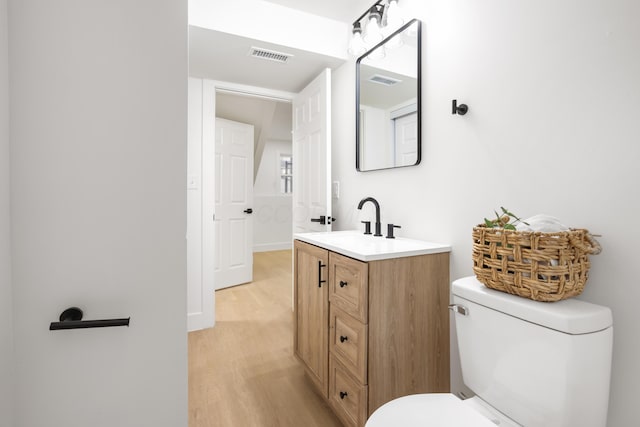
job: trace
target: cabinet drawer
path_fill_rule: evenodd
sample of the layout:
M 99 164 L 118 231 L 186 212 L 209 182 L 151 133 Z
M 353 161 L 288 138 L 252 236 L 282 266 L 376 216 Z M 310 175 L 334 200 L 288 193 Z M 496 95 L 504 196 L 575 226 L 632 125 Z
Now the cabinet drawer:
M 329 346 L 330 350 L 362 384 L 367 384 L 367 338 L 368 326 L 348 315 L 339 309 L 332 306 L 330 310 L 330 342 Z
M 352 427 L 363 427 L 367 416 L 367 386 L 361 384 L 349 374 L 348 369 L 332 355 L 330 355 L 329 364 L 329 402 L 332 407 L 345 426 Z
M 329 288 L 330 302 L 362 322 L 367 324 L 368 306 L 368 264 L 331 252 L 329 258 Z

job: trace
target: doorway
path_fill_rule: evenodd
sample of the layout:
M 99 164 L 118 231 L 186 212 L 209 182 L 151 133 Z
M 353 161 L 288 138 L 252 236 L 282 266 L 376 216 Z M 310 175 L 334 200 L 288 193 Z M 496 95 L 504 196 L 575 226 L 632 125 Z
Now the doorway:
M 291 102 L 282 100 L 234 93 L 227 91 L 216 91 L 216 117 L 248 124 L 254 128 L 254 160 L 252 173 L 253 195 L 252 206 L 253 232 L 250 251 L 259 252 L 290 249 L 292 233 L 291 211 L 292 207 L 291 198 L 293 182 L 290 171 L 293 165 L 291 133 L 292 129 L 291 114 Z
M 271 101 L 285 102 L 291 105 L 290 119 L 290 125 L 282 128 L 290 130 L 292 149 L 289 157 L 288 148 L 278 154 L 275 161 L 270 164 L 279 170 L 271 186 L 273 190 L 297 188 L 279 197 L 291 197 L 292 209 L 270 209 L 269 212 L 291 212 L 293 227 L 286 227 L 292 234 L 287 236 L 287 248 L 291 245 L 293 231 L 331 231 L 331 224 L 334 220 L 331 213 L 330 174 L 331 166 L 330 123 L 331 109 L 330 91 L 331 85 L 331 70 L 326 68 L 298 94 L 195 78 L 189 78 L 189 164 L 188 168 L 189 188 L 194 190 L 189 197 L 196 202 L 188 204 L 187 240 L 188 244 L 187 263 L 189 275 L 187 284 L 188 302 L 188 331 L 215 326 L 215 304 L 214 283 L 216 254 L 215 243 L 218 238 L 215 232 L 215 197 L 222 183 L 217 178 L 215 144 L 217 135 L 216 122 L 218 98 L 220 93 L 230 93 L 243 97 L 267 99 Z M 261 155 L 254 163 L 259 170 L 270 133 L 262 127 L 271 129 L 277 105 L 269 104 L 256 121 L 262 129 L 254 133 L 257 137 L 255 151 Z M 281 220 L 275 215 L 257 215 L 277 221 Z M 300 165 L 291 167 L 292 162 Z
M 220 192 L 221 183 L 216 170 L 216 116 L 237 122 L 251 123 L 254 128 L 255 158 L 248 177 L 251 185 L 262 182 L 255 179 L 262 175 L 262 170 L 278 168 L 278 162 L 269 169 L 269 162 L 263 161 L 275 152 L 272 148 L 291 142 L 291 120 L 290 105 L 295 94 L 197 78 L 189 78 L 188 189 L 187 257 L 188 331 L 192 331 L 215 326 L 215 277 L 221 264 L 217 258 L 221 251 L 218 245 L 218 234 L 216 230 L 216 193 Z M 262 244 L 263 251 L 290 247 L 291 226 L 287 224 L 292 209 L 274 204 L 274 199 L 288 206 L 291 196 L 286 194 L 278 197 L 263 197 L 260 190 L 252 202 L 259 205 L 244 206 L 243 210 L 251 209 L 250 219 L 256 223 L 254 228 L 259 238 L 249 237 L 243 251 L 252 255 L 256 241 Z M 269 238 L 279 229 L 275 225 L 279 226 L 280 241 L 265 241 L 264 234 Z M 281 150 L 282 154 L 290 154 L 287 148 Z M 235 285 L 246 281 L 240 278 Z

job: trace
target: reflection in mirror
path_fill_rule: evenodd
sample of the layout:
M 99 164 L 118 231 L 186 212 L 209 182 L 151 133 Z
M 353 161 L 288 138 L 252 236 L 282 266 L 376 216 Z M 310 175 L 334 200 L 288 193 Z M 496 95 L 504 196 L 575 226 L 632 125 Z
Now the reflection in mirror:
M 358 59 L 356 66 L 356 107 L 356 167 L 358 171 L 365 171 L 417 165 L 421 161 L 420 80 L 421 68 L 420 63 L 421 53 L 420 44 L 421 24 L 419 20 L 414 19 Z
M 292 193 L 293 181 L 292 183 L 293 178 L 292 155 L 290 154 L 280 154 L 281 185 L 280 184 L 281 193 L 286 194 Z

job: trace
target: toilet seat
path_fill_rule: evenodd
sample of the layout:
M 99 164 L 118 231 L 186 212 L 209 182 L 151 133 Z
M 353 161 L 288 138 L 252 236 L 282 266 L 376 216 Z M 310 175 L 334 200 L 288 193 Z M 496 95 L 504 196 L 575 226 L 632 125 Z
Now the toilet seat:
M 432 393 L 428 394 L 418 394 L 401 397 L 384 404 L 373 413 L 366 423 L 364 427 L 393 427 L 397 426 L 410 427 L 425 427 L 429 426 L 438 427 L 496 427 L 496 425 L 476 411 L 472 409 L 461 400 L 452 394 L 448 393 Z

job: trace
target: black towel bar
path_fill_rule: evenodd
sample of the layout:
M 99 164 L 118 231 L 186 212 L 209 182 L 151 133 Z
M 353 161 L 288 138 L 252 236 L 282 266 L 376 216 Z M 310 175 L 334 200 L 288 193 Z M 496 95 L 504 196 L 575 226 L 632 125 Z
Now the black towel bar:
M 71 307 L 62 312 L 60 316 L 60 321 L 56 322 L 51 322 L 49 330 L 60 330 L 73 329 L 94 328 L 122 326 L 129 326 L 130 318 L 107 319 L 97 320 L 87 320 L 85 321 L 81 320 L 83 315 L 82 310 L 76 307 Z

